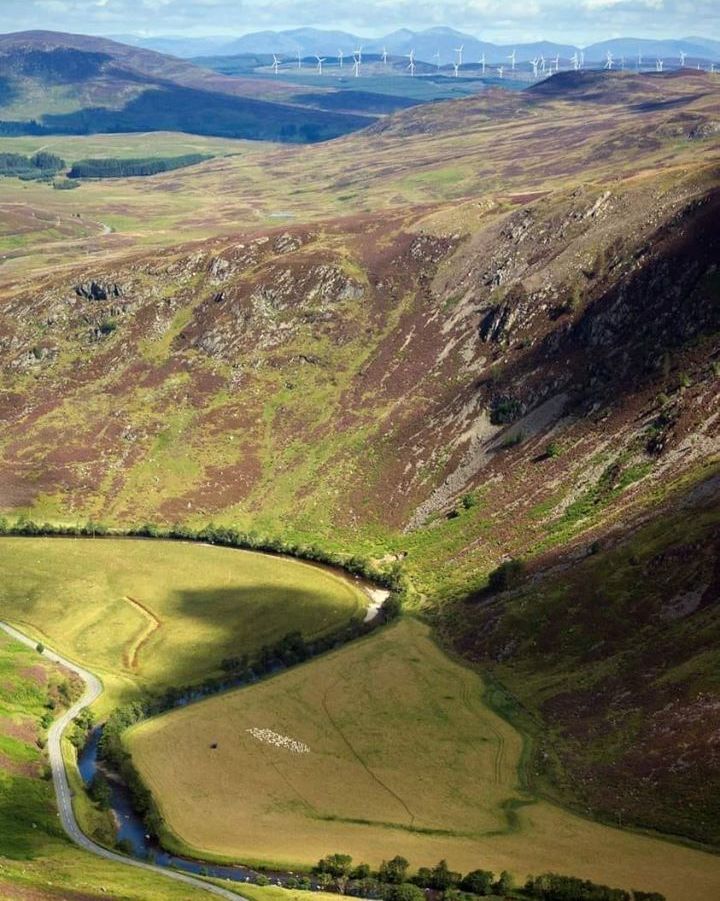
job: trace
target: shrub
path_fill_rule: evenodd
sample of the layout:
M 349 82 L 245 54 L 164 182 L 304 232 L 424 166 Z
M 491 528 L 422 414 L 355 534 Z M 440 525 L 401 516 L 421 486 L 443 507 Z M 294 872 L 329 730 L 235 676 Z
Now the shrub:
M 451 871 L 448 866 L 447 862 L 443 859 L 431 870 L 430 887 L 439 891 L 444 891 L 458 885 L 461 879 L 461 874 Z
M 491 871 L 479 869 L 470 872 L 460 881 L 460 888 L 465 891 L 477 895 L 484 896 L 492 894 L 495 880 L 494 874 Z
M 88 793 L 93 801 L 103 810 L 107 810 L 111 807 L 112 794 L 110 785 L 106 777 L 97 771 L 89 786 Z
M 501 896 L 504 896 L 512 892 L 515 886 L 515 881 L 511 874 L 503 870 L 497 882 L 495 883 L 494 888 L 495 893 Z
M 398 855 L 388 861 L 383 861 L 378 872 L 378 877 L 381 882 L 393 884 L 400 884 L 406 882 L 407 873 L 409 866 L 409 862 L 403 857 Z
M 425 901 L 425 896 L 423 891 L 415 885 L 411 883 L 402 883 L 390 887 L 385 891 L 384 896 L 387 901 Z
M 548 458 L 556 458 L 561 455 L 562 451 L 561 445 L 556 441 L 551 441 L 547 446 L 545 452 L 545 456 Z
M 348 876 L 352 869 L 352 856 L 345 854 L 340 854 L 336 853 L 328 856 L 320 860 L 315 869 L 316 873 L 326 873 L 335 878 Z
M 504 438 L 501 445 L 502 448 L 505 449 L 517 446 L 523 442 L 524 438 L 524 434 L 522 431 L 518 431 L 513 435 L 509 435 Z
M 462 505 L 465 510 L 469 510 L 478 505 L 478 501 L 476 495 L 473 493 L 467 493 L 463 495 L 461 501 Z
M 73 190 L 81 187 L 80 182 L 65 178 L 63 179 L 57 179 L 53 181 L 53 188 L 56 190 Z
M 490 420 L 492 424 L 497 425 L 509 424 L 517 420 L 522 415 L 522 406 L 519 400 L 506 395 L 501 395 L 496 397 L 492 400 L 490 412 Z

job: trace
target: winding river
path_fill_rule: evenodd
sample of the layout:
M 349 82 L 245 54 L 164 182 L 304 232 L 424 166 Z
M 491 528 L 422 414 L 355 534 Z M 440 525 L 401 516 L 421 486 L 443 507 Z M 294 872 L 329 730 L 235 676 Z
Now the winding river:
M 156 856 L 154 849 L 147 843 L 141 822 L 132 812 L 128 797 L 119 786 L 113 785 L 113 808 L 120 824 L 120 838 L 125 837 L 132 843 L 135 856 L 127 856 L 95 843 L 83 833 L 78 824 L 72 806 L 72 795 L 61 748 L 62 737 L 66 729 L 82 710 L 91 705 L 102 694 L 102 685 L 95 675 L 47 648 L 41 653 L 49 660 L 74 672 L 83 680 L 85 687 L 82 697 L 52 723 L 48 733 L 47 750 L 58 807 L 58 813 L 63 829 L 71 840 L 82 849 L 110 861 L 158 873 L 190 886 L 233 901 L 247 901 L 241 893 L 205 881 L 195 875 L 215 876 L 248 883 L 255 874 L 251 871 L 238 868 L 209 865 L 173 857 L 162 852 Z M 83 779 L 91 778 L 97 768 L 97 745 L 100 736 L 97 730 L 83 754 Z M 13 639 L 33 649 L 37 648 L 37 641 L 6 623 L 0 621 L 0 628 Z

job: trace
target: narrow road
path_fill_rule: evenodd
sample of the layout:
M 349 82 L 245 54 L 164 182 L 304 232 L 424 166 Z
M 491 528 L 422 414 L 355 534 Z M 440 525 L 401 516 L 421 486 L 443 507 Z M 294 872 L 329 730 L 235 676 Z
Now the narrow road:
M 72 807 L 71 792 L 61 749 L 61 739 L 66 728 L 77 715 L 96 700 L 102 693 L 102 684 L 95 675 L 46 648 L 42 655 L 52 662 L 63 666 L 77 674 L 85 682 L 85 690 L 81 698 L 52 724 L 48 732 L 48 751 L 60 820 L 65 831 L 72 841 L 82 849 L 110 861 L 149 871 L 232 901 L 245 900 L 242 895 L 169 868 L 164 868 L 116 853 L 92 842 L 81 830 L 75 818 Z M 37 642 L 6 623 L 0 621 L 0 628 L 12 638 L 31 648 L 36 648 Z

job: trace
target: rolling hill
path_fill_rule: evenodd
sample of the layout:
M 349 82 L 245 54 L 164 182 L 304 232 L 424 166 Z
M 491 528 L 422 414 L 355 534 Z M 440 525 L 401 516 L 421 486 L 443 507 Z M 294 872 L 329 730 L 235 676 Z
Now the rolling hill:
M 0 36 L 0 135 L 91 134 L 105 132 L 183 131 L 195 134 L 277 141 L 306 142 L 329 139 L 370 124 L 372 118 L 338 112 L 323 112 L 287 103 L 293 87 L 249 78 L 229 78 L 162 54 L 94 37 L 46 32 L 29 32 Z
M 249 148 L 192 172 L 167 173 L 135 189 L 124 182 L 84 187 L 67 198 L 35 185 L 24 195 L 56 212 L 113 216 L 117 232 L 45 251 L 41 261 L 6 270 L 0 283 L 2 509 L 6 516 L 70 523 L 92 519 L 123 527 L 143 522 L 228 525 L 402 565 L 410 586 L 408 604 L 494 680 L 493 703 L 535 742 L 529 774 L 535 789 L 599 817 L 718 847 L 714 725 L 720 693 L 717 683 L 717 511 L 720 438 L 720 93 L 710 74 L 685 72 L 656 75 L 564 73 L 521 95 L 493 89 L 481 97 L 414 107 L 350 136 L 308 148 Z

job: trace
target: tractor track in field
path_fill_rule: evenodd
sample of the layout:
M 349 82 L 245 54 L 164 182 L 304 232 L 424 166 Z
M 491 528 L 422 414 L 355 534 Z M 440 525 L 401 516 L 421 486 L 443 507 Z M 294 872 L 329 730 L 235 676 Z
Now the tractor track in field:
M 398 802 L 406 812 L 410 820 L 410 826 L 413 827 L 416 819 L 412 811 L 402 797 L 401 797 L 390 787 L 385 783 L 371 770 L 357 751 L 333 717 L 328 708 L 327 699 L 331 688 L 328 688 L 323 695 L 322 702 L 323 709 L 330 723 L 336 731 L 353 756 L 372 779 Z
M 504 737 L 500 731 L 489 725 L 490 730 L 496 738 L 497 746 L 493 762 L 493 778 L 496 785 L 503 785 L 503 770 L 506 750 Z M 469 712 L 473 712 L 471 695 L 467 682 L 463 681 L 461 689 L 461 699 L 464 705 Z
M 99 698 L 103 690 L 101 682 L 94 674 L 45 647 L 42 654 L 47 659 L 72 671 L 83 680 L 85 687 L 82 697 L 53 722 L 48 732 L 47 749 L 57 803 L 59 820 L 65 832 L 72 842 L 83 850 L 109 861 L 153 873 L 232 901 L 247 901 L 245 896 L 226 888 L 206 882 L 199 878 L 171 869 L 126 856 L 95 843 L 82 832 L 75 817 L 72 805 L 72 794 L 61 747 L 62 738 L 66 729 L 81 712 Z M 30 648 L 36 649 L 38 642 L 6 623 L 0 621 L 0 629 L 12 638 Z
M 162 624 L 161 620 L 147 607 L 141 602 L 136 599 L 129 596 L 125 596 L 124 600 L 144 617 L 147 621 L 146 627 L 132 643 L 124 655 L 126 667 L 135 671 L 138 667 L 138 659 L 140 652 L 153 635 L 161 628 Z

